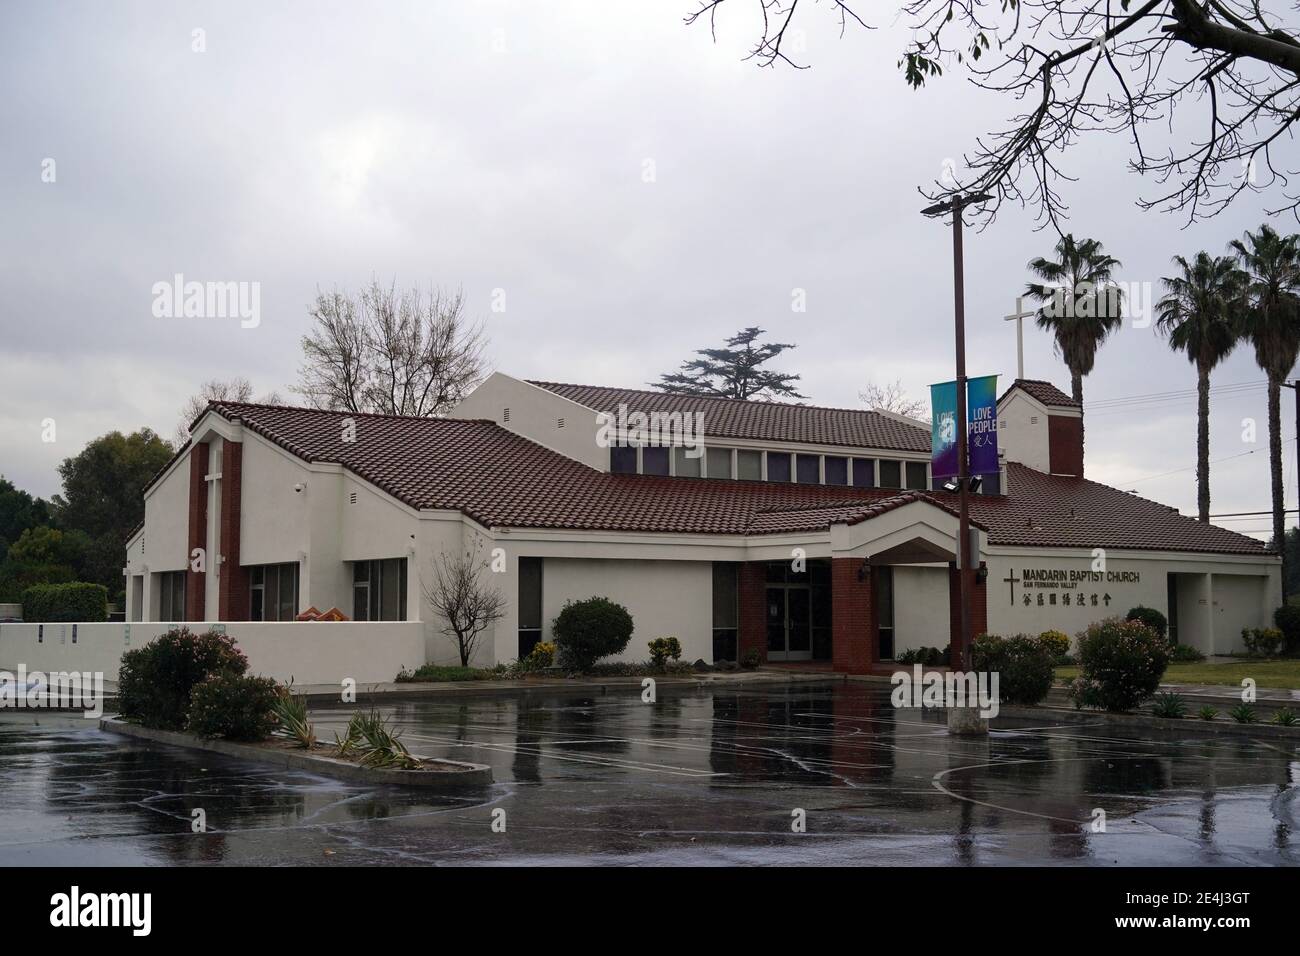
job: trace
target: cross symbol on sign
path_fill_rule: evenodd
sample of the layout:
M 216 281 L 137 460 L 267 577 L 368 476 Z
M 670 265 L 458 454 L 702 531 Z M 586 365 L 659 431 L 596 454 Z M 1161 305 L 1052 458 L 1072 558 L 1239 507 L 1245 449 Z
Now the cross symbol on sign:
M 1010 570 L 1008 577 L 1003 579 L 1005 582 L 1009 583 L 1010 597 L 1010 602 L 1014 607 L 1015 600 L 1014 589 L 1016 583 L 1020 583 L 1021 579 L 1014 577 L 1014 570 Z

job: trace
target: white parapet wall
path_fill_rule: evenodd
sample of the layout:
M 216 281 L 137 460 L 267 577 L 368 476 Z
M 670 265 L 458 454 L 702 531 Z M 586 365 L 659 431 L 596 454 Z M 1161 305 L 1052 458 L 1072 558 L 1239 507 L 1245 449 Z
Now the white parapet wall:
M 221 626 L 249 658 L 249 673 L 303 685 L 338 685 L 349 677 L 359 685 L 392 681 L 401 668 L 415 669 L 425 662 L 424 624 L 413 622 L 257 622 L 189 623 L 184 626 L 197 633 Z M 106 680 L 116 681 L 122 652 L 144 646 L 171 627 L 166 623 L 131 623 L 29 624 L 0 624 L 0 668 L 14 670 L 23 665 L 29 671 L 102 671 Z

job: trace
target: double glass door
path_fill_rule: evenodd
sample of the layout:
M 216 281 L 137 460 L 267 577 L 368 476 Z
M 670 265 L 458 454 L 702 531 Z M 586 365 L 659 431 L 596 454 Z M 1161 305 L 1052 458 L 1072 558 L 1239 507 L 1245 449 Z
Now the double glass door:
M 768 659 L 772 661 L 787 661 L 810 660 L 812 656 L 812 603 L 810 586 L 799 584 L 785 584 L 780 586 L 769 585 L 766 590 Z

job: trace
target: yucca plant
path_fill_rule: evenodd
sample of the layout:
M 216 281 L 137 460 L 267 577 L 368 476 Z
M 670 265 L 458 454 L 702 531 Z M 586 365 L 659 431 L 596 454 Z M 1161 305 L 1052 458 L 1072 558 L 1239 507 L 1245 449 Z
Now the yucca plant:
M 310 750 L 316 743 L 314 727 L 308 719 L 308 709 L 305 695 L 293 695 L 291 688 L 285 688 L 277 699 L 274 710 L 279 723 L 280 733 L 295 741 L 300 748 Z
M 1181 719 L 1187 714 L 1187 701 L 1179 694 L 1166 692 L 1155 695 L 1152 711 L 1153 715 L 1160 718 L 1173 719 Z
M 1230 710 L 1229 714 L 1237 723 L 1248 724 L 1257 722 L 1257 714 L 1253 706 L 1247 703 L 1243 703 Z
M 354 717 L 362 739 L 357 748 L 361 764 L 369 767 L 413 770 L 420 768 L 422 762 L 410 754 L 400 739 L 400 733 L 392 730 L 388 721 L 373 709 L 365 714 L 359 714 Z
M 1284 707 L 1278 708 L 1273 717 L 1272 723 L 1283 726 L 1294 726 L 1298 721 L 1297 714 L 1288 707 Z
M 1216 708 L 1207 705 L 1201 708 L 1198 713 L 1200 719 L 1204 721 L 1212 721 L 1216 719 L 1219 713 L 1219 712 Z
M 336 756 L 342 758 L 350 758 L 355 755 L 355 751 L 362 739 L 362 735 L 360 727 L 362 717 L 361 713 L 354 713 L 342 737 L 336 731 L 335 736 Z

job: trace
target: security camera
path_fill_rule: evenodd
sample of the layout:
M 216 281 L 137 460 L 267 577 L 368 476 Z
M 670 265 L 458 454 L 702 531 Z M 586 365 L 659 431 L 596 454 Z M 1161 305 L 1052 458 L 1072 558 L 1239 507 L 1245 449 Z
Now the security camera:
M 297 483 L 293 486 L 295 493 L 302 493 L 305 487 L 304 483 Z

